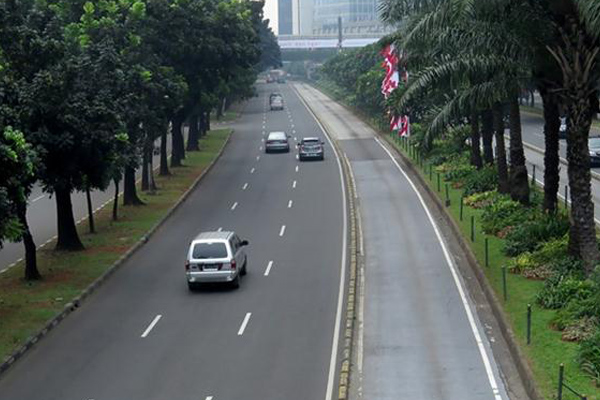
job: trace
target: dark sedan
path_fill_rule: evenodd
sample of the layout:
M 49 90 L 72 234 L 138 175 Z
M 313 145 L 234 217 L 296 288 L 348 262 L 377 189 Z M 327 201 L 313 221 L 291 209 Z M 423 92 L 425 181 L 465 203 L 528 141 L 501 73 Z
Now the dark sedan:
M 590 158 L 590 166 L 593 167 L 600 167 L 600 137 L 591 137 L 588 139 L 588 143 Z
M 308 138 L 303 138 L 298 144 L 298 157 L 300 161 L 311 159 L 324 160 L 324 152 L 323 141 L 316 137 L 310 137 Z

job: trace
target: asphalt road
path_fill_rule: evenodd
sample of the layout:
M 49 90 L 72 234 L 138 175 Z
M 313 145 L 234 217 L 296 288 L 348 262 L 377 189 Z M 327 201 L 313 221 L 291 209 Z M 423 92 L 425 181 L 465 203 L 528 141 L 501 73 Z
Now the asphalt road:
M 51 242 L 56 239 L 57 230 L 56 207 L 56 203 L 51 194 L 44 192 L 40 184 L 35 184 L 29 197 L 29 201 L 27 212 L 28 223 L 37 248 L 42 248 Z M 0 250 L 0 274 L 12 267 L 24 257 L 24 248 L 21 242 L 14 243 L 6 242 Z M 87 219 L 88 214 L 86 197 L 84 192 L 73 192 L 71 196 L 74 217 L 78 224 Z M 92 208 L 96 211 L 108 204 L 114 197 L 114 184 L 111 183 L 108 189 L 104 191 L 96 190 L 91 192 L 92 204 Z M 160 158 L 159 154 L 153 157 L 153 164 L 155 168 L 159 166 Z M 171 141 L 169 136 L 167 148 L 169 153 L 171 149 Z M 123 193 L 123 183 L 121 180 L 119 193 Z M 137 177 L 141 178 L 141 167 L 137 172 Z M 157 140 L 156 145 L 160 146 L 160 140 Z
M 251 100 L 235 126 L 235 132 L 221 159 L 194 192 L 143 248 L 138 252 L 76 312 L 70 316 L 0 379 L 0 398 L 14 400 L 104 400 L 142 400 L 297 399 L 325 399 L 333 351 L 334 329 L 337 323 L 343 253 L 344 200 L 338 166 L 329 145 L 325 162 L 297 162 L 294 154 L 263 154 L 263 131 L 284 130 L 295 136 L 322 136 L 315 121 L 288 85 L 258 85 L 260 97 Z M 242 280 L 240 289 L 210 288 L 192 293 L 188 291 L 184 276 L 184 260 L 188 242 L 201 230 L 236 230 L 248 242 L 248 275 Z M 271 89 L 283 92 L 287 110 L 275 112 L 267 111 L 266 99 Z
M 376 139 L 376 133 L 346 109 L 309 86 L 300 83 L 298 90 L 325 126 L 333 132 L 349 160 L 356 182 L 364 241 L 365 271 L 365 286 L 360 308 L 365 311 L 357 347 L 358 393 L 365 399 L 390 400 L 406 399 L 415 400 L 469 400 L 508 399 L 486 335 L 453 259 L 422 199 L 384 144 Z

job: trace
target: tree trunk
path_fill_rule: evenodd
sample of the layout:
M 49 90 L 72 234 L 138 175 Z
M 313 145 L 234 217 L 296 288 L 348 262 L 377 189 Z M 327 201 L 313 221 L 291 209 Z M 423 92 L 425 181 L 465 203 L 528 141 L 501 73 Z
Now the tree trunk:
M 470 117 L 471 139 L 471 165 L 475 166 L 477 169 L 481 169 L 482 166 L 482 162 L 480 146 L 479 115 L 475 112 L 473 112 Z
M 159 175 L 166 176 L 170 175 L 168 164 L 167 147 L 167 132 L 166 130 L 161 134 L 160 157 L 160 168 Z
M 200 112 L 199 115 L 199 137 L 201 138 L 205 136 L 206 134 L 206 129 L 205 114 L 204 112 Z
M 72 209 L 71 196 L 71 192 L 70 188 L 60 187 L 54 187 L 57 210 L 57 219 L 58 237 L 55 249 L 57 250 L 74 251 L 83 250 L 84 247 L 78 235 Z
M 205 113 L 205 131 L 206 133 L 211 130 L 211 121 L 210 112 L 208 111 L 206 112 Z
M 88 215 L 89 231 L 91 234 L 95 233 L 95 228 L 94 217 L 91 198 L 91 194 L 89 186 L 86 186 L 85 193 L 86 191 L 86 199 L 88 211 Z
M 26 281 L 41 280 L 41 275 L 37 267 L 37 262 L 36 247 L 27 222 L 26 214 L 27 206 L 26 202 L 22 202 L 22 204 L 18 204 L 17 209 L 19 221 L 23 227 L 23 232 L 22 236 L 25 252 L 25 275 L 24 277 Z
M 531 98 L 530 107 L 535 107 L 535 94 L 534 90 L 529 90 Z
M 125 169 L 124 178 L 124 182 L 123 205 L 132 205 L 136 206 L 145 204 L 138 198 L 135 180 L 135 168 L 128 166 Z
M 183 119 L 179 113 L 177 113 L 172 122 L 172 140 L 171 163 L 171 167 L 175 167 L 182 166 L 182 161 L 184 158 L 184 143 L 182 131 Z
M 559 109 L 556 97 L 548 93 L 543 88 L 540 92 L 542 98 L 544 118 L 544 135 L 545 141 L 544 164 L 544 194 L 543 209 L 547 212 L 552 214 L 556 213 L 558 200 L 557 196 L 559 188 L 559 168 L 560 164 L 559 157 L 559 140 L 560 118 Z
M 225 98 L 220 98 L 218 104 L 216 108 L 216 118 L 218 122 L 222 117 L 223 115 L 223 111 L 225 104 Z
M 493 165 L 494 161 L 493 144 L 493 136 L 494 132 L 493 123 L 493 114 L 491 110 L 485 110 L 482 114 L 482 131 L 483 153 L 484 163 L 487 165 Z
M 501 193 L 510 193 L 510 188 L 508 178 L 508 173 L 506 157 L 506 151 L 504 137 L 504 126 L 502 105 L 498 103 L 493 106 L 493 120 L 496 143 L 496 161 L 498 173 L 498 191 Z
M 112 216 L 112 220 L 117 222 L 118 218 L 118 207 L 119 187 L 119 179 L 114 179 L 115 191 L 113 205 Z
M 569 113 L 569 122 L 567 136 L 567 152 L 569 185 L 571 201 L 571 225 L 569 237 L 569 252 L 574 256 L 582 259 L 586 272 L 590 275 L 600 258 L 600 253 L 597 246 L 594 217 L 594 206 L 591 195 L 591 181 L 590 162 L 588 142 L 593 113 L 590 99 L 585 97 L 572 100 L 568 107 Z
M 152 155 L 149 159 L 149 181 L 150 191 L 153 192 L 157 191 L 157 186 L 154 177 L 153 159 Z
M 149 164 L 149 160 L 152 156 L 151 151 L 150 153 L 147 145 L 144 147 L 142 159 L 142 172 L 141 187 L 142 191 L 148 191 L 149 189 L 149 173 L 148 168 Z
M 520 109 L 517 95 L 510 102 L 509 107 L 510 141 L 509 145 L 510 153 L 510 177 L 511 199 L 525 205 L 529 205 L 530 201 L 530 193 L 526 163 L 523 146 L 520 113 Z
M 186 151 L 199 151 L 199 146 L 198 142 L 199 138 L 198 121 L 198 113 L 195 112 L 190 115 L 189 122 L 190 125 Z

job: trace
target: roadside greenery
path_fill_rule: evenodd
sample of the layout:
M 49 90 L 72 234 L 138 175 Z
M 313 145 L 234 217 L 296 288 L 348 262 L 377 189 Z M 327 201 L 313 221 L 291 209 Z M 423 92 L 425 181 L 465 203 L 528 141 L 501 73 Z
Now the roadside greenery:
M 112 266 L 115 262 L 147 233 L 166 213 L 215 158 L 231 133 L 231 129 L 212 130 L 200 140 L 201 151 L 189 153 L 186 159 L 186 168 L 174 169 L 171 175 L 156 177 L 156 184 L 162 189 L 154 193 L 141 193 L 140 197 L 146 207 L 125 206 L 121 209 L 119 219 L 114 222 L 109 205 L 96 214 L 97 234 L 88 233 L 84 225 L 78 225 L 78 232 L 85 249 L 77 252 L 57 252 L 49 246 L 39 250 L 38 265 L 39 271 L 45 278 L 41 280 L 23 282 L 22 272 L 14 268 L 0 275 L 0 356 L 1 363 L 22 345 L 26 339 L 40 331 L 48 321 L 58 313 L 83 290 Z
M 25 245 L 25 280 L 37 280 L 42 276 L 36 268 L 36 246 L 29 231 L 25 215 L 27 197 L 33 185 L 38 184 L 55 198 L 57 209 L 57 250 L 82 251 L 85 246 L 76 227 L 71 201 L 71 192 L 86 192 L 89 201 L 91 190 L 105 190 L 114 182 L 117 196 L 118 184 L 123 181 L 123 205 L 145 206 L 135 183 L 137 170 L 142 170 L 142 190 L 154 193 L 161 189 L 154 179 L 152 162 L 154 151 L 160 151 L 160 175 L 169 176 L 170 168 L 184 165 L 187 152 L 200 151 L 200 140 L 210 129 L 212 111 L 219 119 L 234 101 L 254 96 L 253 85 L 261 69 L 280 66 L 280 52 L 274 35 L 263 18 L 264 1 L 209 0 L 8 0 L 0 3 L 0 246 L 4 240 L 22 240 Z M 91 233 L 98 229 L 90 205 L 88 219 Z M 167 143 L 169 131 L 172 142 L 172 159 L 168 166 Z M 113 219 L 119 219 L 116 201 L 113 210 Z M 188 134 L 184 144 L 184 124 Z M 154 149 L 158 139 L 161 149 Z

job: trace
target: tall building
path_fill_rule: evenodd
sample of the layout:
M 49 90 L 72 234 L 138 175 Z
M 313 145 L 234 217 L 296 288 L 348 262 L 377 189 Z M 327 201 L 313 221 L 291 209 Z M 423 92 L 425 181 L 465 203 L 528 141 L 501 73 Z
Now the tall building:
M 289 35 L 293 34 L 293 25 L 292 0 L 278 0 L 278 35 Z
M 313 25 L 313 34 L 331 34 L 337 32 L 338 26 L 338 17 L 342 17 L 342 24 L 344 33 L 368 34 L 369 33 L 383 33 L 387 31 L 383 24 L 379 19 L 377 9 L 378 0 L 314 0 Z
M 313 35 L 313 27 L 314 5 L 314 0 L 297 0 L 299 4 L 298 8 L 299 12 L 298 19 L 299 17 L 299 35 Z

